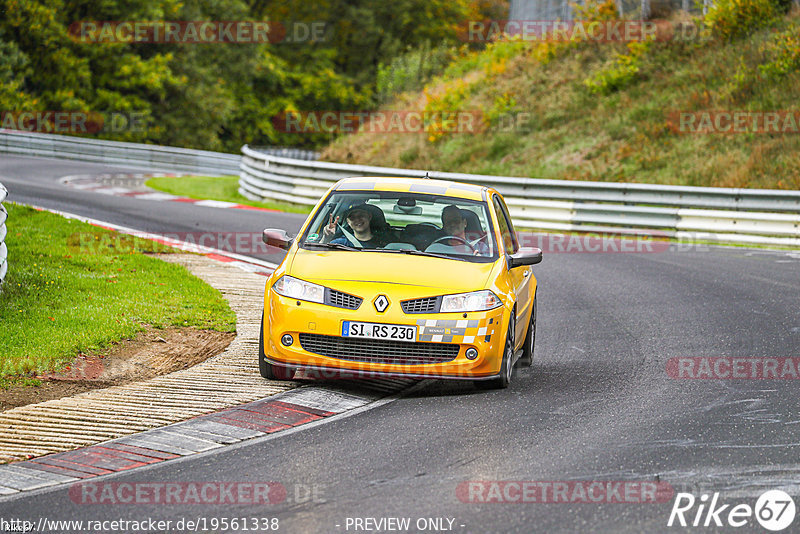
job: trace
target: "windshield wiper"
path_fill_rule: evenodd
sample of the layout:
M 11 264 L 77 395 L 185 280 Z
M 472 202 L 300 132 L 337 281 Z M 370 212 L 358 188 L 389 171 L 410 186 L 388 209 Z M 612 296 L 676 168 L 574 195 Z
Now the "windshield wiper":
M 310 243 L 306 242 L 303 246 L 310 247 L 314 247 L 334 249 L 341 250 L 355 251 L 359 251 L 363 249 L 353 247 L 339 243 Z
M 466 261 L 465 259 L 453 256 L 442 254 L 435 253 L 409 249 L 363 249 L 370 251 L 398 253 L 431 257 L 434 257 L 444 259 L 452 259 L 460 261 Z

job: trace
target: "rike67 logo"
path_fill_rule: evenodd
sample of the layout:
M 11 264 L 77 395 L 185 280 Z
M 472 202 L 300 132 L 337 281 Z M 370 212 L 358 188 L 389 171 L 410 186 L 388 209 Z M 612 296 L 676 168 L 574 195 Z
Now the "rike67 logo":
M 728 504 L 719 505 L 719 493 L 714 493 L 709 502 L 709 494 L 702 494 L 698 500 L 692 493 L 677 493 L 667 526 L 717 527 L 728 526 L 732 527 L 755 526 L 752 522 L 753 518 L 764 528 L 770 531 L 782 531 L 793 523 L 796 512 L 794 500 L 786 492 L 779 490 L 770 490 L 760 495 L 755 504 L 754 508 L 748 504 L 742 503 L 734 505 Z

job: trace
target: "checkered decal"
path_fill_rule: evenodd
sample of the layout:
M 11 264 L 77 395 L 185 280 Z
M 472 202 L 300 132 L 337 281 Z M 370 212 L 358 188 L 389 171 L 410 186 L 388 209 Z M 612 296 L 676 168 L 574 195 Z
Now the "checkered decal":
M 340 185 L 337 189 L 338 191 L 361 190 L 384 190 L 402 192 L 406 191 L 437 194 L 449 196 L 461 197 L 464 192 L 481 193 L 483 186 L 462 183 L 446 185 L 435 180 L 417 182 L 404 179 L 394 179 L 388 178 L 380 181 L 347 182 Z
M 473 343 L 478 339 L 484 337 L 487 341 L 495 332 L 501 317 L 497 316 L 475 320 L 446 320 L 422 319 L 417 321 L 419 332 L 418 341 L 458 343 Z

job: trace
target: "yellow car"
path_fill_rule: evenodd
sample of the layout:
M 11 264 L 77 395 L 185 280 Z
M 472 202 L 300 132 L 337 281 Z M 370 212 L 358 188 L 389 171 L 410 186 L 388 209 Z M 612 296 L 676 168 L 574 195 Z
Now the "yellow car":
M 478 387 L 507 388 L 516 362 L 530 366 L 535 344 L 537 283 L 530 266 L 540 262 L 543 254 L 539 248 L 520 248 L 505 202 L 496 190 L 476 185 L 428 179 L 392 178 L 349 178 L 337 182 L 315 207 L 295 239 L 279 229 L 264 229 L 264 243 L 288 250 L 284 260 L 267 280 L 260 340 L 259 369 L 265 379 L 291 380 L 298 369 L 322 371 L 345 370 L 352 376 L 384 376 L 426 378 L 450 378 L 474 380 Z

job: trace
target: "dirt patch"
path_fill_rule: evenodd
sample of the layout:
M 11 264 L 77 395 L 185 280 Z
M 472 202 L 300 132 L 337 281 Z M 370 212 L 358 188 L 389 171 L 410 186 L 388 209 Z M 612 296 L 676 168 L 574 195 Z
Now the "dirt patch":
M 150 329 L 140 333 L 133 339 L 122 341 L 103 353 L 78 355 L 71 364 L 58 373 L 51 373 L 38 377 L 42 382 L 41 386 L 16 386 L 0 392 L 0 412 L 16 407 L 74 395 L 87 391 L 144 380 L 193 366 L 223 351 L 235 337 L 235 333 L 228 333 L 190 328 Z

